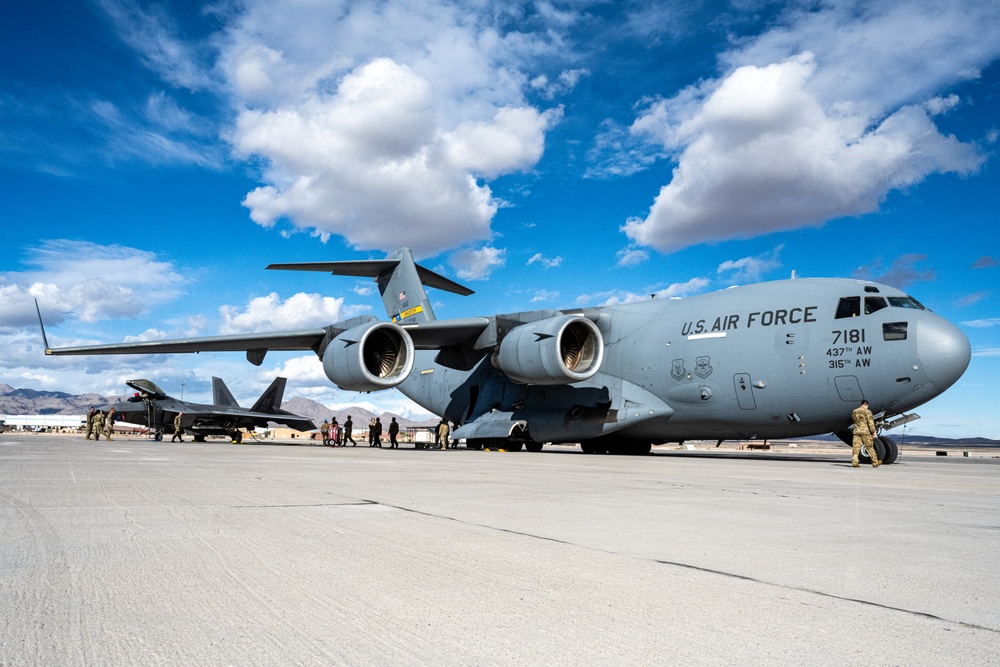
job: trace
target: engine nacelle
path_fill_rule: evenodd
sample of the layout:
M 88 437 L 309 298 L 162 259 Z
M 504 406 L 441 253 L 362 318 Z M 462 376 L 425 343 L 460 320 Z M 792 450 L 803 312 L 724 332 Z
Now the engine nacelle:
M 578 315 L 563 315 L 517 326 L 504 337 L 493 359 L 493 364 L 516 382 L 537 385 L 555 385 L 573 383 L 588 379 L 598 372 L 603 359 L 604 344 L 600 329 L 590 320 Z
M 325 375 L 339 387 L 346 390 L 363 391 L 374 391 L 393 387 L 405 380 L 412 368 L 414 357 L 414 346 L 410 335 L 395 323 L 373 321 L 350 329 L 336 336 L 326 348 L 322 361 Z

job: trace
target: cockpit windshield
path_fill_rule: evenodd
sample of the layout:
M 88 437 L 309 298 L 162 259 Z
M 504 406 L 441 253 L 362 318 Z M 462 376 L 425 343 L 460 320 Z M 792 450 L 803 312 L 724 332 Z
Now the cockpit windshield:
M 896 297 L 895 295 L 887 297 L 890 306 L 895 307 L 921 310 L 925 310 L 925 307 L 916 300 L 909 296 Z
M 866 315 L 874 313 L 888 307 L 921 310 L 925 310 L 924 306 L 910 296 L 865 296 L 863 302 L 864 306 L 863 313 Z M 842 297 L 839 301 L 835 317 L 837 319 L 860 316 L 862 312 L 862 298 L 857 296 Z

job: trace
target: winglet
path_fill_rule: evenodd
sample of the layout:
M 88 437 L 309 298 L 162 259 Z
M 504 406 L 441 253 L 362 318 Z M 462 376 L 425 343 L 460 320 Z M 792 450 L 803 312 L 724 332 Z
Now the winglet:
M 34 299 L 41 330 L 46 355 L 51 355 L 52 351 L 48 343 L 41 314 L 40 313 L 40 309 L 37 298 Z

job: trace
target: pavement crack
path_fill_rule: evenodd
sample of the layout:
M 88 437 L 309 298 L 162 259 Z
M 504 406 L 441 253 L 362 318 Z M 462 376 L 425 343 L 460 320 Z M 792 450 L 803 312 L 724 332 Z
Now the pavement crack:
M 376 504 L 410 513 L 454 522 L 495 531 L 609 554 L 650 560 L 656 563 L 754 583 L 766 586 L 815 595 L 822 597 L 896 612 L 953 625 L 1000 634 L 1000 629 L 980 625 L 946 618 L 925 612 L 887 605 L 867 600 L 838 595 L 809 588 L 782 584 L 735 573 L 680 562 L 657 559 L 649 559 L 551 537 L 479 523 L 471 522 L 457 518 L 371 500 L 364 500 L 364 504 Z
M 836 600 L 850 602 L 886 610 L 894 611 L 927 619 L 974 629 L 1000 634 L 1000 629 L 970 623 L 941 617 L 930 613 L 883 604 L 867 600 L 829 593 L 809 588 L 782 584 L 734 573 L 679 562 L 656 559 L 657 563 L 731 578 L 783 589 L 801 592 Z

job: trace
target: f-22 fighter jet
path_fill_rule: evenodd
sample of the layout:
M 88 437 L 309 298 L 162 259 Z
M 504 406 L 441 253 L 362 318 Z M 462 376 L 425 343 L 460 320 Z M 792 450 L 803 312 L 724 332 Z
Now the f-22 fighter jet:
M 242 442 L 242 433 L 239 429 L 266 425 L 270 422 L 279 423 L 300 431 L 312 430 L 317 428 L 312 420 L 281 409 L 280 406 L 287 378 L 277 377 L 250 409 L 241 408 L 221 378 L 213 377 L 213 405 L 186 402 L 167 396 L 161 388 L 151 381 L 144 379 L 127 380 L 126 384 L 136 390 L 136 394 L 125 401 L 104 407 L 114 409 L 119 420 L 150 427 L 157 441 L 162 440 L 163 433 L 174 433 L 174 418 L 181 413 L 181 426 L 184 432 L 192 434 L 195 441 L 204 441 L 206 435 L 226 435 L 236 442 Z

